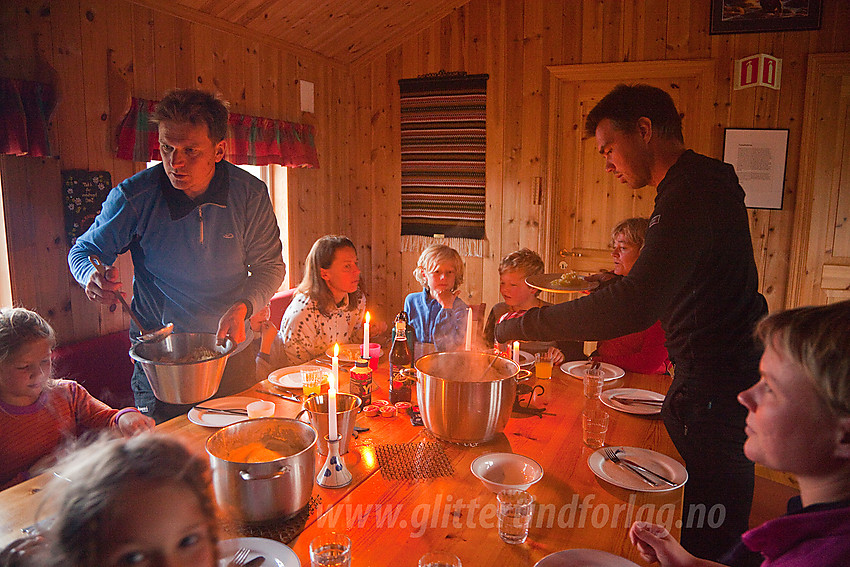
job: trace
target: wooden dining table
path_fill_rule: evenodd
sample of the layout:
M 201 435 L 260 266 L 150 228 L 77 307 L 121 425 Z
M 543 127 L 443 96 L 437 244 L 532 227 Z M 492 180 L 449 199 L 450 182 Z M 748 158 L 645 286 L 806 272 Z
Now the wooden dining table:
M 543 416 L 514 412 L 503 432 L 488 442 L 469 447 L 438 440 L 425 427 L 413 425 L 405 411 L 392 418 L 357 416 L 356 425 L 367 429 L 351 440 L 344 461 L 353 478 L 350 484 L 336 489 L 314 485 L 309 516 L 289 544 L 305 567 L 310 565 L 309 544 L 316 536 L 331 531 L 344 533 L 352 540 L 352 566 L 416 565 L 418 558 L 429 551 L 444 551 L 457 555 L 465 567 L 501 565 L 533 565 L 548 554 L 567 549 L 600 549 L 645 565 L 627 538 L 631 522 L 640 519 L 666 524 L 677 538 L 680 534 L 683 487 L 658 493 L 620 488 L 597 477 L 587 463 L 594 450 L 583 444 L 581 414 L 590 402 L 583 395 L 582 382 L 556 368 L 551 379 L 529 378 L 528 385 L 540 384 L 544 391 L 536 390 L 530 406 L 546 410 Z M 471 473 L 470 465 L 478 456 L 497 451 L 529 456 L 545 470 L 542 479 L 528 489 L 536 501 L 528 537 L 524 544 L 510 545 L 499 539 L 496 516 L 496 495 Z M 605 407 L 611 418 L 605 445 L 646 448 L 682 462 L 659 417 L 627 414 Z M 21 529 L 35 523 L 41 490 L 51 475 L 45 474 L 0 492 L 0 548 L 21 536 Z M 383 466 L 378 453 L 388 455 L 390 446 L 416 454 L 416 449 L 437 451 L 443 459 L 442 476 L 413 479 L 392 477 L 399 464 L 386 457 Z M 203 454 L 205 441 L 217 429 L 196 425 L 183 415 L 157 426 L 157 432 L 179 436 Z M 665 393 L 671 381 L 668 376 L 627 373 L 623 377 L 605 384 L 605 389 L 625 387 Z M 241 394 L 277 403 L 279 416 L 296 417 L 302 405 L 258 392 L 277 389 L 265 380 Z M 382 363 L 374 373 L 373 399 L 387 399 L 387 368 Z M 340 371 L 340 391 L 347 391 L 348 372 Z M 316 472 L 322 467 L 325 457 L 316 453 Z

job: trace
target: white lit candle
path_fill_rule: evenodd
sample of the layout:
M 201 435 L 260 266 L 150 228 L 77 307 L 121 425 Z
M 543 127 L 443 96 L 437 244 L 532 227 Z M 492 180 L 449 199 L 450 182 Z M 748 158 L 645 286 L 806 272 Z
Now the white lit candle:
M 515 363 L 519 364 L 519 345 L 520 347 L 519 341 L 514 341 L 513 344 L 512 359 Z
M 365 359 L 370 356 L 370 314 L 368 311 L 365 313 L 364 324 L 364 334 L 362 355 Z
M 473 317 L 472 308 L 468 308 L 467 315 L 466 335 L 465 342 L 465 350 L 470 351 L 472 346 L 472 325 Z
M 329 390 L 329 440 L 334 442 L 338 438 L 336 394 L 337 390 L 339 377 L 339 343 L 334 345 L 334 353 L 332 359 L 332 372 L 330 377 Z

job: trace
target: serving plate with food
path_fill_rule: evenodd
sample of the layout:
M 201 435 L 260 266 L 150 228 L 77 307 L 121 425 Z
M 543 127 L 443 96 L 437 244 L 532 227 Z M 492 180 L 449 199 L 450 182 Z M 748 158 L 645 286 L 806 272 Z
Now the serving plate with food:
M 599 282 L 586 280 L 579 272 L 570 271 L 562 273 L 547 273 L 528 276 L 525 281 L 531 287 L 545 291 L 557 293 L 571 293 L 585 291 L 594 289 L 599 286 Z

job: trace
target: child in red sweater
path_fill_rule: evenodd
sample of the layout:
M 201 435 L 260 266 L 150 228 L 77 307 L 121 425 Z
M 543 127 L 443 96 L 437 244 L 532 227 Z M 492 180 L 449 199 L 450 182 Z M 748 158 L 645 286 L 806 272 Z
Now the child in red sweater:
M 38 313 L 22 308 L 0 309 L 0 489 L 4 489 L 28 478 L 50 464 L 56 450 L 66 441 L 77 437 L 86 431 L 112 427 L 127 435 L 152 429 L 155 421 L 138 412 L 135 408 L 113 409 L 93 397 L 81 385 L 71 380 L 51 380 L 51 352 L 55 344 L 55 334 L 50 325 Z

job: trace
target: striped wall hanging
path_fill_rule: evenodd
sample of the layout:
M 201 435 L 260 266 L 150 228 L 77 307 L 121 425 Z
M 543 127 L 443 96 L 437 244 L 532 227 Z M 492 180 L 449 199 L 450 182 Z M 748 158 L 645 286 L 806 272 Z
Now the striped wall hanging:
M 418 251 L 437 238 L 454 247 L 463 255 L 483 256 L 485 231 L 486 84 L 488 74 L 472 75 L 441 72 L 412 79 L 400 79 L 401 141 L 401 192 L 402 250 Z

